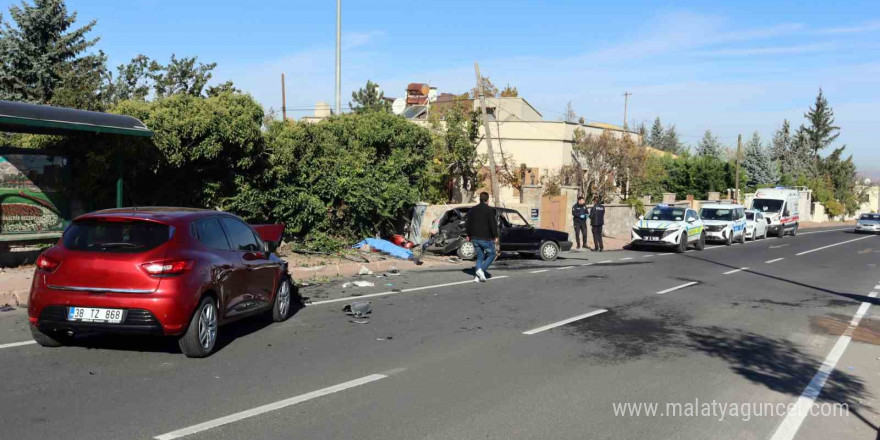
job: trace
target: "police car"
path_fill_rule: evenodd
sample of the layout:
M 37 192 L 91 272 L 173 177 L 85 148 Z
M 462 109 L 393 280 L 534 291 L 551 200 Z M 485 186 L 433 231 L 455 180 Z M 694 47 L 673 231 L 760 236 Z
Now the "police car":
M 632 228 L 632 246 L 637 248 L 647 246 L 662 246 L 674 248 L 676 252 L 685 252 L 688 246 L 693 244 L 697 250 L 704 250 L 706 239 L 703 223 L 700 218 L 694 210 L 686 207 L 661 204 L 657 206 L 640 218 Z
M 746 239 L 746 235 L 745 231 L 746 225 L 745 207 L 737 204 L 707 204 L 702 206 L 700 212 L 700 216 L 705 227 L 706 235 L 706 239 L 714 241 L 720 241 L 730 245 L 734 242 L 745 243 Z

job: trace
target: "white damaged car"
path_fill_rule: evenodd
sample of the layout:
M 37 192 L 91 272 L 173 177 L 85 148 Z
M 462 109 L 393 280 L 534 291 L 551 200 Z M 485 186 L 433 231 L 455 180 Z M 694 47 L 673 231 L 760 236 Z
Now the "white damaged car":
M 690 244 L 698 250 L 705 249 L 706 235 L 703 229 L 703 223 L 695 211 L 686 207 L 665 205 L 661 203 L 639 219 L 632 227 L 632 238 L 631 245 L 635 248 L 657 246 L 673 248 L 677 252 L 685 252 Z

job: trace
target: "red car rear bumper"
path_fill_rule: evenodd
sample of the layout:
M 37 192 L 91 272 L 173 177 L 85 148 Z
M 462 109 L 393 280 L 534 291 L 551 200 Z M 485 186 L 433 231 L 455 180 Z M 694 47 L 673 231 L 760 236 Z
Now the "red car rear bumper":
M 185 278 L 164 278 L 156 291 L 151 293 L 124 293 L 79 291 L 51 288 L 45 284 L 39 270 L 35 275 L 31 290 L 28 307 L 30 323 L 43 330 L 49 331 L 58 330 L 89 331 L 108 333 L 132 333 L 162 335 L 176 335 L 185 331 L 196 305 L 193 295 L 181 293 L 194 291 L 183 286 Z M 120 324 L 76 322 L 67 320 L 67 314 L 70 307 L 114 308 L 124 310 L 123 320 Z

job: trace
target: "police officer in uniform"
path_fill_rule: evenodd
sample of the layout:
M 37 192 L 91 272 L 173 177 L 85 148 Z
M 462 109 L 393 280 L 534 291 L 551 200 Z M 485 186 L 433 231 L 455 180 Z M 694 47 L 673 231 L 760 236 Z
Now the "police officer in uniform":
M 604 252 L 604 247 L 602 239 L 602 232 L 604 224 L 604 220 L 605 208 L 601 201 L 600 196 L 596 196 L 594 200 L 594 205 L 590 212 L 589 216 L 594 240 L 594 251 Z
M 577 248 L 580 249 L 583 247 L 589 247 L 588 243 L 587 220 L 589 213 L 589 209 L 586 204 L 586 199 L 583 197 L 579 197 L 576 203 L 571 208 Z

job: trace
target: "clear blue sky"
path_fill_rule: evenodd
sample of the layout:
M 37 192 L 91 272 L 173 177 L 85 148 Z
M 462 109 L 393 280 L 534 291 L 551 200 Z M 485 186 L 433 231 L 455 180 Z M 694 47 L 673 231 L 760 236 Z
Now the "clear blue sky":
M 407 82 L 429 82 L 445 92 L 464 92 L 474 83 L 473 62 L 477 60 L 496 85 L 511 84 L 548 119 L 558 119 L 570 99 L 577 113 L 590 120 L 621 123 L 624 91 L 631 91 L 629 120 L 652 122 L 655 116 L 678 127 L 685 140 L 693 145 L 708 127 L 731 146 L 740 132 L 747 138 L 755 129 L 767 140 L 785 117 L 798 125 L 820 86 L 824 89 L 842 129 L 838 144 L 847 144 L 861 170 L 880 178 L 880 154 L 876 131 L 880 90 L 880 1 L 816 2 L 792 1 L 631 1 L 627 2 L 450 0 L 432 2 L 343 0 L 343 102 L 369 78 L 381 85 L 387 96 L 401 96 Z M 288 108 L 312 109 L 317 101 L 333 102 L 333 50 L 335 30 L 335 1 L 140 0 L 136 2 L 103 0 L 68 0 L 68 7 L 79 12 L 81 20 L 98 19 L 95 35 L 114 66 L 140 53 L 163 60 L 175 53 L 218 63 L 216 81 L 232 80 L 268 107 L 280 108 L 280 72 L 287 74 Z M 4 12 L 11 2 L 0 1 Z

